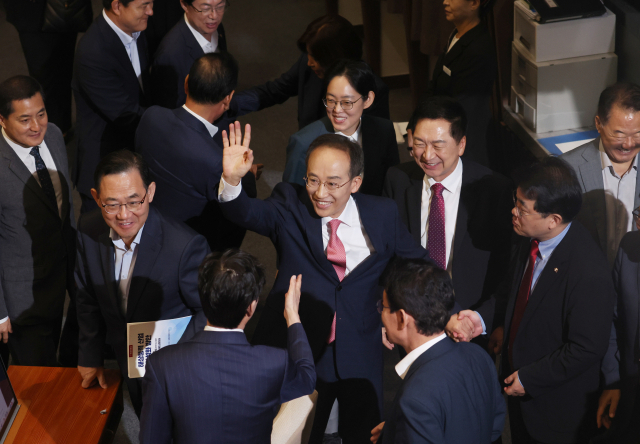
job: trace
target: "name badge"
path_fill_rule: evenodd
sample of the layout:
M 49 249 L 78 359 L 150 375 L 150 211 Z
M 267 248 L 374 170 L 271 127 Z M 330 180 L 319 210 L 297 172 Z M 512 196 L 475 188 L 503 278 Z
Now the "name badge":
M 449 76 L 451 76 L 451 70 L 445 66 L 443 64 L 443 69 L 444 73 L 445 73 Z

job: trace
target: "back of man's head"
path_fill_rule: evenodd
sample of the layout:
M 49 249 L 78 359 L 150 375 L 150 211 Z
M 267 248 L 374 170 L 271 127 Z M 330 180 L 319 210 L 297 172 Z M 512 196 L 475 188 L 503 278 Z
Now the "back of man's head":
M 612 108 L 616 106 L 623 110 L 630 110 L 634 112 L 640 112 L 640 86 L 636 84 L 628 82 L 619 82 L 607 88 L 601 93 L 598 104 L 597 116 L 603 125 L 608 122 Z
M 551 214 L 559 214 L 562 218 L 564 224 L 572 221 L 580 210 L 582 202 L 582 190 L 572 167 L 562 159 L 555 157 L 547 157 L 543 161 L 534 163 L 519 174 L 518 186 L 526 199 L 535 200 L 534 210 L 546 217 Z
M 348 20 L 341 16 L 334 14 L 329 14 L 318 18 L 311 22 L 303 34 L 298 40 L 297 45 L 300 50 L 305 53 L 309 52 L 316 61 L 326 70 L 332 66 L 339 59 L 360 60 L 362 57 L 362 42 L 354 27 Z
M 0 115 L 5 118 L 8 118 L 10 114 L 14 111 L 12 102 L 29 99 L 39 93 L 44 98 L 42 88 L 38 81 L 29 76 L 21 75 L 16 75 L 0 83 Z
M 230 329 L 238 327 L 252 302 L 257 301 L 265 283 L 265 275 L 263 267 L 254 256 L 239 250 L 232 249 L 224 252 L 213 252 L 205 258 L 199 269 L 198 288 L 204 313 L 211 325 L 222 328 Z
M 458 144 L 465 135 L 467 128 L 467 118 L 465 110 L 459 102 L 452 98 L 444 96 L 432 96 L 419 103 L 412 115 L 407 126 L 408 130 L 414 131 L 419 122 L 424 119 L 435 120 L 442 119 L 450 123 L 451 127 L 451 136 Z
M 443 331 L 450 317 L 455 301 L 451 279 L 447 272 L 422 259 L 395 258 L 387 267 L 382 277 L 382 283 L 387 295 L 390 312 L 394 313 L 401 309 L 413 317 L 418 333 L 425 336 L 430 336 Z
M 190 99 L 199 104 L 204 105 L 214 105 L 220 102 L 232 92 L 236 89 L 238 78 L 238 63 L 232 55 L 226 52 L 219 53 L 211 53 L 203 55 L 194 62 L 190 70 L 187 85 L 188 94 Z

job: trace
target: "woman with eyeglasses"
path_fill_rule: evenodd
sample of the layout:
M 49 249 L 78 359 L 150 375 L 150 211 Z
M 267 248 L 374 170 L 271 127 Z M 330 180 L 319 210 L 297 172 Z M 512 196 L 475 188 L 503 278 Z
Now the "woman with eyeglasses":
M 366 194 L 381 195 L 387 169 L 399 163 L 399 156 L 394 127 L 391 121 L 362 113 L 372 106 L 376 98 L 376 82 L 372 69 L 363 61 L 338 60 L 325 74 L 325 95 L 322 101 L 326 111 L 326 116 L 312 123 L 291 136 L 286 154 L 286 164 L 283 176 L 283 181 L 304 185 L 304 178 L 306 174 L 306 153 L 311 142 L 321 135 L 333 133 L 342 135 L 357 143 L 363 148 L 365 164 L 363 182 L 360 191 Z

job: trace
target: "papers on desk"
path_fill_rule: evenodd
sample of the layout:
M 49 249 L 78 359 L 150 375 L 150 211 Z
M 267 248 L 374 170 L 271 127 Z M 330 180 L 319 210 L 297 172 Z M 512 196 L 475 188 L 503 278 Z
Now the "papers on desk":
M 538 142 L 547 149 L 551 155 L 557 156 L 565 153 L 575 148 L 593 140 L 599 135 L 597 130 L 588 130 L 590 131 L 585 131 L 567 134 L 565 135 L 538 139 Z
M 130 323 L 127 324 L 128 366 L 128 377 L 135 378 L 144 377 L 146 361 L 150 354 L 166 346 L 175 344 L 179 341 L 191 319 L 191 315 L 180 318 L 148 322 Z

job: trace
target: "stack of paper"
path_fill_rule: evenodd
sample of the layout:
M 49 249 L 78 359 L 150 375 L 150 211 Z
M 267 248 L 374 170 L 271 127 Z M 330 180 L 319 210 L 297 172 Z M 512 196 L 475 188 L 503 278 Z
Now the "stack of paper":
M 516 0 L 514 4 L 514 5 L 524 12 L 529 18 L 536 21 L 540 21 L 540 16 L 538 12 L 525 0 Z

